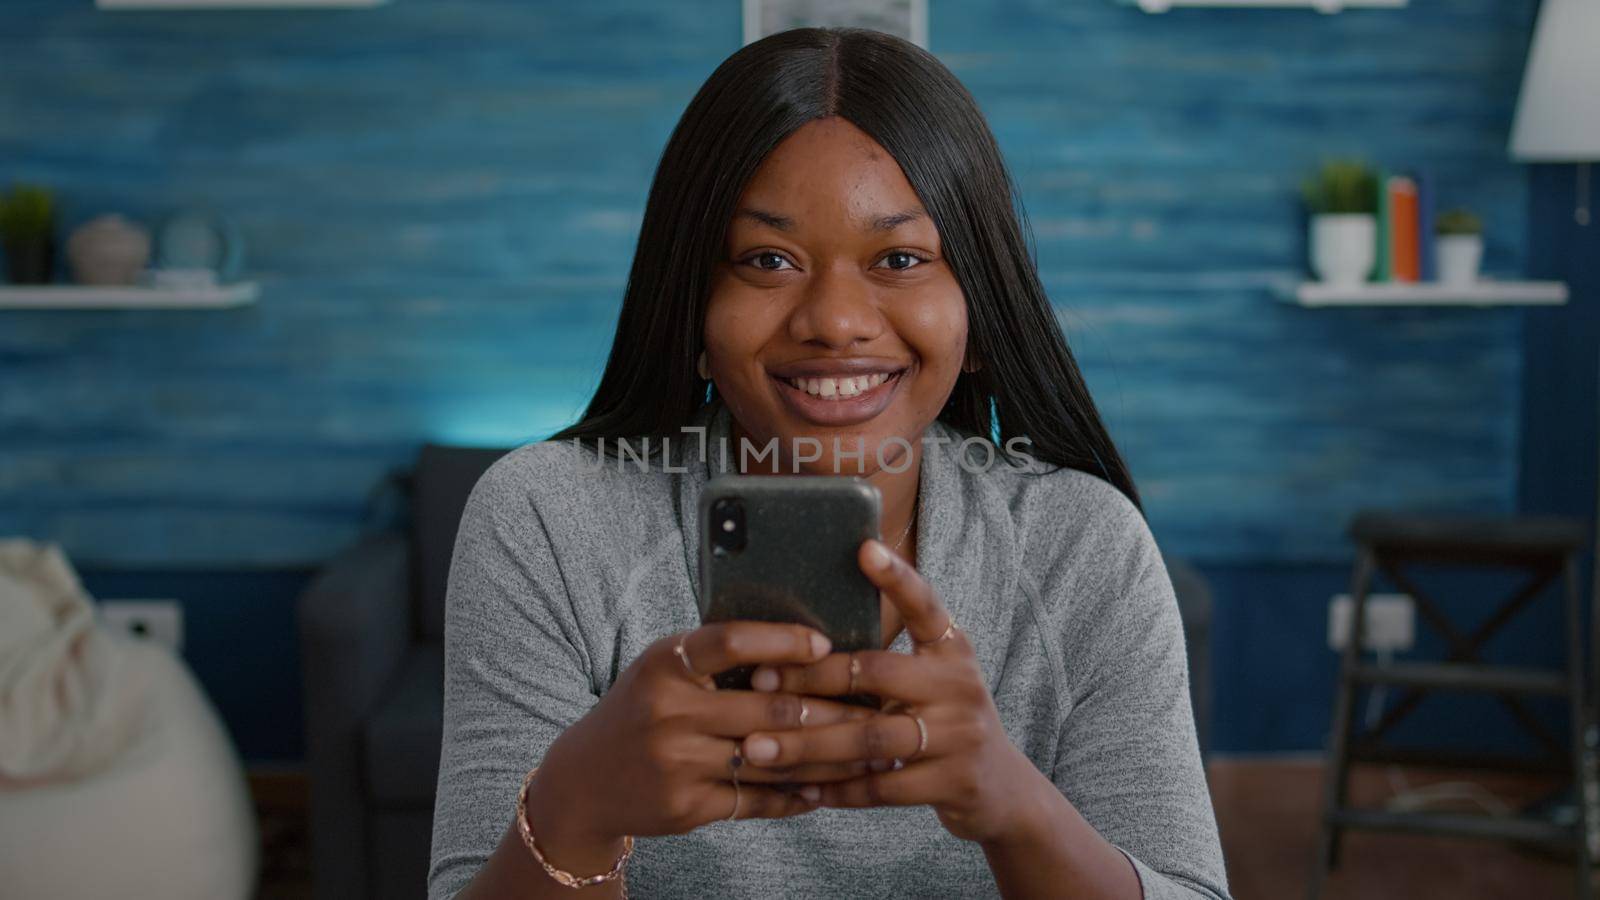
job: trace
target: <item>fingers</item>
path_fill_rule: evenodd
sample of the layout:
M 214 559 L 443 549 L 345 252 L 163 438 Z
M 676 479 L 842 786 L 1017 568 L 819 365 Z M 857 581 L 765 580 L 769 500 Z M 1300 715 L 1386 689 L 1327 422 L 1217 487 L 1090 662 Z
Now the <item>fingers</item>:
M 799 625 L 740 621 L 706 624 L 682 636 L 684 654 L 688 659 L 688 665 L 696 675 L 707 676 L 740 666 L 761 664 L 804 663 L 820 659 L 830 651 L 830 641 L 814 629 Z M 685 663 L 674 658 L 670 664 L 681 668 Z M 678 639 L 667 639 L 674 644 Z
M 916 703 L 938 699 L 945 691 L 947 677 L 925 659 L 902 653 L 866 650 L 849 653 L 837 653 L 813 664 L 759 668 L 753 676 L 753 685 L 760 691 L 775 683 L 775 690 L 783 693 L 827 697 L 864 693 Z
M 862 570 L 898 610 L 912 639 L 920 644 L 938 640 L 951 621 L 942 602 L 927 581 L 908 563 L 880 541 L 868 540 L 863 542 L 858 552 L 858 562 Z
M 799 730 L 752 734 L 744 739 L 741 746 L 744 759 L 759 767 L 791 766 L 818 763 L 833 763 L 910 757 L 917 754 L 922 742 L 922 732 L 913 718 L 905 714 L 877 714 L 862 720 Z
M 802 785 L 810 783 L 836 782 L 859 777 L 870 771 L 867 761 L 857 760 L 845 762 L 813 763 L 786 766 L 776 765 L 760 766 L 745 764 L 738 766 L 738 777 L 741 782 L 775 785 Z M 683 745 L 680 765 L 691 767 L 682 774 L 711 783 L 730 783 L 734 772 L 732 758 L 736 751 L 743 752 L 736 741 L 700 736 Z
M 943 777 L 935 767 L 911 765 L 903 769 L 869 774 L 847 781 L 821 785 L 820 806 L 850 808 L 892 805 L 915 805 L 932 802 L 932 798 L 938 797 Z
M 737 791 L 730 783 L 717 785 L 705 792 L 704 817 L 707 822 L 723 819 L 782 818 L 806 813 L 816 809 L 817 805 L 799 792 L 791 792 L 763 785 L 744 783 L 742 779 Z M 807 792 L 820 799 L 820 788 Z
M 693 726 L 702 733 L 737 739 L 756 731 L 774 731 L 830 725 L 871 716 L 874 711 L 860 706 L 833 701 L 814 696 L 804 697 L 791 693 L 771 693 L 729 690 L 707 694 L 698 705 L 698 712 L 692 716 Z
M 853 762 L 833 763 L 816 763 L 793 766 L 767 767 L 752 765 L 742 766 L 740 776 L 741 782 L 750 782 L 779 785 L 790 784 L 797 785 L 831 783 L 850 780 L 866 775 L 871 769 L 866 761 L 858 760 Z

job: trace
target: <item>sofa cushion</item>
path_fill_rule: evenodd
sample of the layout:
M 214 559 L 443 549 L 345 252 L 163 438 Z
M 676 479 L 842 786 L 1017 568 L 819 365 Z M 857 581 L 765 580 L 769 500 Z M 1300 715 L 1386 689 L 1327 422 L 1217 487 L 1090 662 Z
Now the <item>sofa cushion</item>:
M 416 608 L 418 633 L 426 640 L 442 640 L 446 589 L 459 523 L 472 488 L 492 463 L 510 451 L 496 448 L 468 448 L 426 444 L 421 448 L 415 470 L 412 501 L 413 545 L 419 594 Z
M 441 644 L 429 643 L 412 647 L 400 665 L 398 673 L 363 728 L 363 755 L 367 793 L 377 807 L 394 808 L 425 806 L 431 809 L 435 792 L 442 739 L 443 657 Z

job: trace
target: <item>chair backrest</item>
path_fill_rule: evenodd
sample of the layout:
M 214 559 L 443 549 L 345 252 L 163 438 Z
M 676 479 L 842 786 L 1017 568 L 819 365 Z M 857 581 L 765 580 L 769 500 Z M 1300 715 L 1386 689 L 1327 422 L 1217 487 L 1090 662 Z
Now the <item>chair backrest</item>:
M 419 454 L 412 485 L 412 548 L 419 594 L 415 611 L 417 632 L 424 640 L 442 640 L 447 582 L 458 528 L 468 497 L 476 483 L 493 462 L 509 452 L 510 448 L 472 448 L 425 444 Z

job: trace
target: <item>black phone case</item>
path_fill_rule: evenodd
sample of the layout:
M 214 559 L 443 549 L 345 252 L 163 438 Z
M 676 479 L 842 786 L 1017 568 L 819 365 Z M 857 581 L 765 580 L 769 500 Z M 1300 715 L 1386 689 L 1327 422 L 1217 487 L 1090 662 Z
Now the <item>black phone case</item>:
M 700 611 L 703 622 L 748 620 L 805 624 L 828 636 L 835 652 L 882 648 L 878 590 L 860 570 L 856 555 L 863 540 L 879 537 L 881 498 L 877 488 L 857 477 L 725 475 L 711 480 L 699 500 L 701 586 Z M 716 546 L 711 510 L 715 501 L 736 496 L 744 505 L 746 538 L 743 550 L 728 552 Z M 742 667 L 714 676 L 719 687 L 749 689 L 750 667 Z M 840 699 L 876 707 L 876 698 L 856 696 Z

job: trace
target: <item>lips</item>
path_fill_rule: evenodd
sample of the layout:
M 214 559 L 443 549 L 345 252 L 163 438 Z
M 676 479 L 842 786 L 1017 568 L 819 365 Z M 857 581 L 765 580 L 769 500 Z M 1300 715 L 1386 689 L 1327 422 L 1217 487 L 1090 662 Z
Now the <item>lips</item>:
M 868 375 L 875 373 L 890 374 L 906 369 L 909 365 L 904 361 L 887 357 L 818 357 L 770 366 L 768 372 L 776 378 L 844 377 Z

